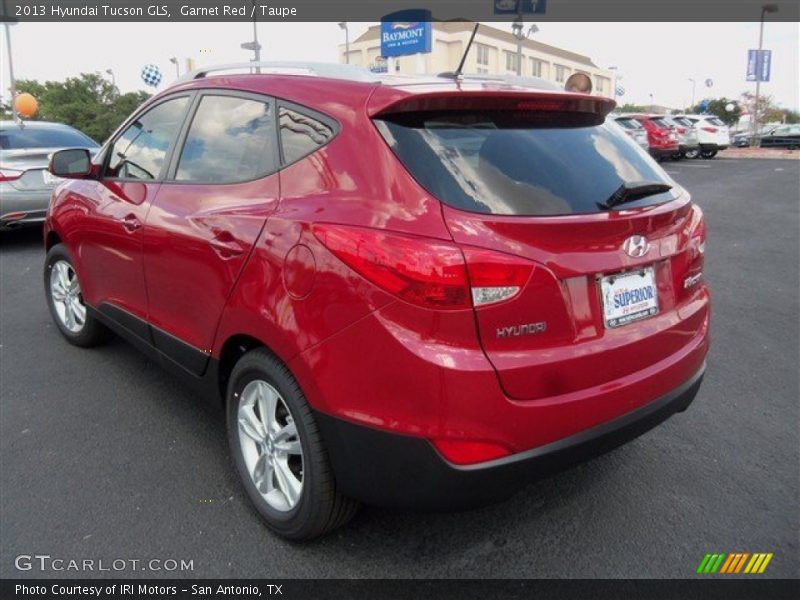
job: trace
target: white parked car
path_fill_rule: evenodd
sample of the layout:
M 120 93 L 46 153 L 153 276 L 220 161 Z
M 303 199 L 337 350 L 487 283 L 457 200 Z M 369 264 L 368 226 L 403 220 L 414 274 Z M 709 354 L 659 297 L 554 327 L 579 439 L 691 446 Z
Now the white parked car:
M 702 158 L 712 158 L 720 151 L 729 147 L 731 143 L 728 126 L 715 115 L 704 115 L 706 114 L 694 115 L 676 115 L 676 117 L 685 118 L 693 123 L 697 131 L 697 135 L 700 146 L 700 150 Z

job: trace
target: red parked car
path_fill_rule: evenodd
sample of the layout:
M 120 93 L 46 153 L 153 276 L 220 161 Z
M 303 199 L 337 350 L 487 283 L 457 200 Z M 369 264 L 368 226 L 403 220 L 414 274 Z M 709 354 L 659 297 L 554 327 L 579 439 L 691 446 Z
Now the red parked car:
M 672 157 L 680 152 L 680 145 L 678 135 L 667 119 L 662 115 L 630 115 L 640 122 L 647 130 L 650 154 L 659 161 L 668 158 Z
M 706 231 L 702 213 L 684 190 L 617 128 L 603 123 L 612 100 L 547 88 L 533 89 L 480 81 L 374 79 L 354 69 L 310 67 L 307 74 L 198 75 L 164 91 L 137 110 L 92 159 L 85 150 L 64 150 L 51 156 L 51 173 L 70 179 L 55 190 L 46 223 L 45 289 L 55 323 L 70 343 L 94 346 L 113 330 L 195 385 L 201 394 L 225 405 L 231 453 L 248 495 L 268 526 L 287 538 L 308 539 L 348 521 L 359 502 L 436 509 L 477 505 L 510 495 L 529 481 L 632 439 L 691 403 L 702 380 L 708 343 L 709 293 L 702 277 Z

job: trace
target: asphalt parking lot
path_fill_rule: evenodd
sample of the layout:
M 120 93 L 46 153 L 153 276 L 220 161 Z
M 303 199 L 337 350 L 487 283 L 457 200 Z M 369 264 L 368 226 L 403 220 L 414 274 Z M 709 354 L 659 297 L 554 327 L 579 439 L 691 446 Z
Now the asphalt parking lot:
M 194 571 L 169 573 L 126 571 L 103 574 L 110 576 L 274 577 L 523 577 L 691 577 L 706 552 L 774 552 L 766 577 L 800 577 L 798 359 L 798 255 L 800 161 L 717 158 L 709 161 L 667 162 L 664 168 L 693 194 L 708 218 L 707 276 L 714 291 L 713 343 L 706 379 L 693 407 L 623 448 L 534 485 L 507 502 L 476 511 L 444 514 L 424 514 L 364 508 L 351 524 L 320 541 L 303 545 L 284 542 L 265 529 L 249 506 L 230 463 L 220 411 L 199 404 L 188 390 L 118 339 L 101 349 L 83 350 L 69 346 L 52 326 L 41 287 L 41 238 L 35 230 L 0 234 L 0 577 L 82 576 L 88 573 L 16 571 L 15 556 L 38 553 L 68 559 L 192 559 Z

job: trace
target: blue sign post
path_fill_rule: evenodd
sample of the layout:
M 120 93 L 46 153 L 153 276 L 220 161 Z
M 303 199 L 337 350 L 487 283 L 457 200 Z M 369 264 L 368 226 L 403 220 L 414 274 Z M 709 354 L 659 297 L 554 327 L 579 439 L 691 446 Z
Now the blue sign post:
M 381 56 L 386 58 L 430 52 L 432 44 L 431 12 L 426 9 L 398 11 L 384 16 L 381 21 Z
M 766 82 L 770 80 L 771 68 L 771 50 L 759 50 L 749 49 L 748 55 L 746 81 Z

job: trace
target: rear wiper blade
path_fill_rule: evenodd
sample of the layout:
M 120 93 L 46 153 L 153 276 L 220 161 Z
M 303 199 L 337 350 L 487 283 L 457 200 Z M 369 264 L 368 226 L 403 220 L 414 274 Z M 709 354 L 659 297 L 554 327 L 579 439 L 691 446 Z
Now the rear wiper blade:
M 625 182 L 603 203 L 596 203 L 602 209 L 609 210 L 618 205 L 640 199 L 649 196 L 661 193 L 666 192 L 672 189 L 671 185 L 661 182 L 654 182 L 640 181 L 638 182 Z

